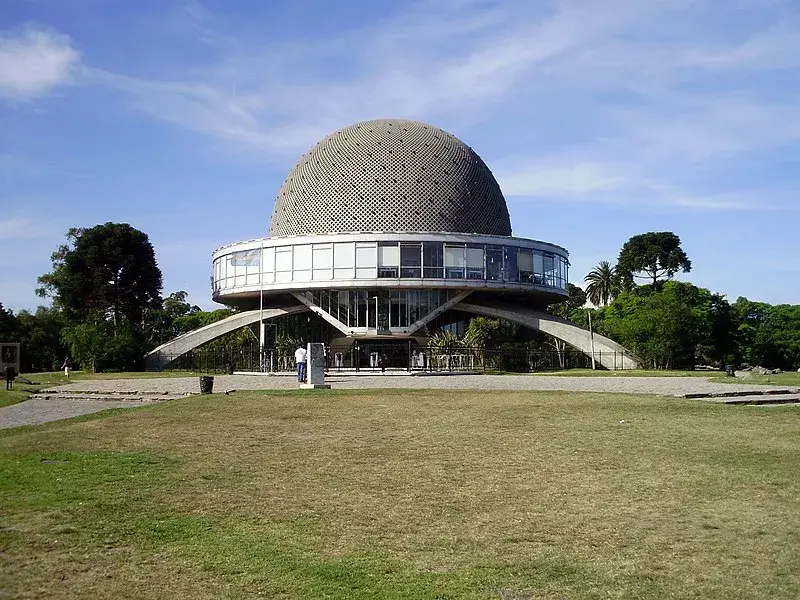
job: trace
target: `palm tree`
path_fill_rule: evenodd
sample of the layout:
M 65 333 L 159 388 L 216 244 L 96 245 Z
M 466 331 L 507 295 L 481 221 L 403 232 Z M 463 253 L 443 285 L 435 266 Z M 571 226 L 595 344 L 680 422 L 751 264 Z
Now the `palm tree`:
M 596 305 L 600 305 L 607 306 L 609 302 L 616 296 L 619 290 L 618 276 L 615 267 L 611 266 L 609 262 L 605 261 L 601 261 L 598 266 L 591 270 L 583 280 L 587 283 L 586 292 L 589 301 Z

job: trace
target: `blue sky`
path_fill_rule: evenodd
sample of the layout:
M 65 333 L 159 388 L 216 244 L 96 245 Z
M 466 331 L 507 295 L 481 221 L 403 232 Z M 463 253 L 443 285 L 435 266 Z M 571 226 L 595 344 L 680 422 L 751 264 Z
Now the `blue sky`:
M 210 309 L 210 255 L 219 245 L 266 235 L 276 190 L 299 155 L 332 130 L 367 118 L 398 117 L 424 120 L 454 133 L 473 147 L 493 170 L 506 196 L 515 235 L 559 243 L 571 251 L 571 280 L 577 284 L 600 259 L 614 261 L 623 242 L 638 232 L 670 230 L 679 234 L 695 268 L 685 279 L 729 296 L 778 303 L 800 303 L 800 4 L 795 0 L 495 0 L 422 0 L 403 2 L 296 0 L 290 2 L 232 1 L 3 0 L 0 28 L 0 302 L 13 310 L 36 308 L 36 277 L 50 270 L 50 256 L 71 226 L 90 226 L 108 221 L 127 222 L 149 234 L 164 276 L 165 292 L 186 289 L 192 302 Z

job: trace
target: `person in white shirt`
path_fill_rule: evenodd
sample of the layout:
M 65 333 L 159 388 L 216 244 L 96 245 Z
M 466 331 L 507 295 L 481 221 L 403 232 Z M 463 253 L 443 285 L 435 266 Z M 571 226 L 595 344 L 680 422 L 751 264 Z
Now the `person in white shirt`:
M 295 354 L 295 358 L 297 366 L 297 373 L 298 383 L 302 383 L 305 379 L 306 369 L 306 362 L 307 352 L 305 348 L 301 346 L 296 349 Z

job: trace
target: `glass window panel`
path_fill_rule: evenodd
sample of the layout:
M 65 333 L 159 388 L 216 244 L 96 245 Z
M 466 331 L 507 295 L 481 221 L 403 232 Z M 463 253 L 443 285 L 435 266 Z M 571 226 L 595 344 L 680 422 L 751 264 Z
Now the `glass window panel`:
M 332 269 L 313 269 L 313 281 L 326 281 L 331 279 L 332 275 Z
M 310 281 L 312 272 L 310 269 L 305 269 L 301 270 L 297 270 L 293 271 L 293 276 L 292 280 L 295 282 L 299 282 Z
M 466 266 L 471 269 L 479 269 L 483 270 L 484 266 L 484 250 L 483 246 L 468 246 L 466 250 Z
M 262 276 L 262 280 L 263 284 L 272 284 L 275 280 L 275 276 L 274 272 L 270 272 L 268 273 L 263 273 Z
M 262 255 L 262 270 L 265 272 L 270 272 L 274 271 L 275 255 L 275 249 L 272 247 L 268 248 L 264 248 Z
M 252 274 L 248 273 L 246 277 L 246 283 L 248 286 L 253 285 L 259 285 L 260 281 L 260 274 L 258 273 Z
M 331 245 L 325 245 L 323 246 L 315 245 L 313 249 L 313 269 L 329 269 L 333 267 L 333 249 Z
M 543 256 L 541 252 L 537 251 L 533 251 L 534 282 L 538 284 L 543 283 L 544 266 L 543 265 Z
M 400 262 L 401 266 L 414 267 L 418 267 L 422 265 L 421 248 L 421 244 L 417 243 L 401 243 L 400 248 Z
M 351 268 L 334 268 L 334 278 L 338 280 L 349 279 L 354 279 L 354 270 L 351 266 Z
M 275 275 L 275 279 L 276 283 L 284 283 L 292 281 L 292 271 L 278 271 Z
M 443 278 L 443 267 L 444 263 L 443 252 L 443 244 L 438 242 L 425 242 L 423 245 L 423 276 L 427 278 L 435 278 L 439 279 Z
M 398 267 L 390 267 L 380 266 L 377 270 L 379 278 L 398 278 Z
M 532 258 L 531 251 L 527 249 L 518 249 L 518 267 L 520 272 L 529 272 L 533 271 L 533 263 Z
M 377 278 L 377 267 L 372 267 L 370 268 L 356 268 L 356 279 L 373 279 Z
M 423 267 L 444 267 L 443 256 L 443 244 L 438 242 L 425 242 L 423 245 Z
M 519 279 L 517 260 L 517 248 L 508 246 L 504 248 L 504 281 L 517 282 Z
M 310 270 L 312 266 L 312 248 L 310 244 L 305 244 L 303 245 L 298 245 L 294 246 L 293 269 L 296 270 Z
M 371 267 L 373 268 L 377 266 L 377 244 L 364 244 L 358 243 L 356 246 L 356 266 L 360 268 Z
M 351 243 L 336 243 L 334 246 L 334 266 L 338 268 L 355 267 L 355 244 Z
M 550 254 L 543 254 L 544 272 L 545 285 L 555 286 L 555 259 L 554 255 Z
M 292 247 L 284 248 L 276 249 L 275 254 L 275 265 L 276 271 L 291 271 L 292 267 Z M 282 279 L 281 281 L 286 281 Z
M 400 263 L 400 251 L 397 243 L 380 243 L 378 246 L 378 266 L 383 267 L 397 267 Z
M 452 245 L 445 245 L 444 250 L 444 263 L 445 267 L 459 267 L 463 268 L 465 265 L 465 246 L 463 245 L 456 246 Z
M 447 279 L 465 279 L 465 267 L 445 267 L 445 275 Z
M 423 267 L 423 276 L 426 278 L 434 278 L 439 279 L 443 278 L 443 267 Z
M 486 245 L 486 280 L 497 281 L 502 280 L 503 250 L 503 246 Z

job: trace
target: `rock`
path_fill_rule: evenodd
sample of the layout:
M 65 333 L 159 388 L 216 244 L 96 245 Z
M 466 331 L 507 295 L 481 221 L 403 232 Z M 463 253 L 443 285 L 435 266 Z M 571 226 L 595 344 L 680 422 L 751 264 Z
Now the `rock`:
M 779 368 L 777 369 L 775 369 L 770 373 L 775 374 L 781 374 L 783 371 Z
M 758 375 L 764 375 L 771 374 L 771 370 L 758 366 L 759 367 L 754 367 L 751 372 Z
M 751 379 L 754 377 L 753 376 L 752 372 L 748 371 L 735 371 L 735 376 L 740 379 L 745 380 Z

